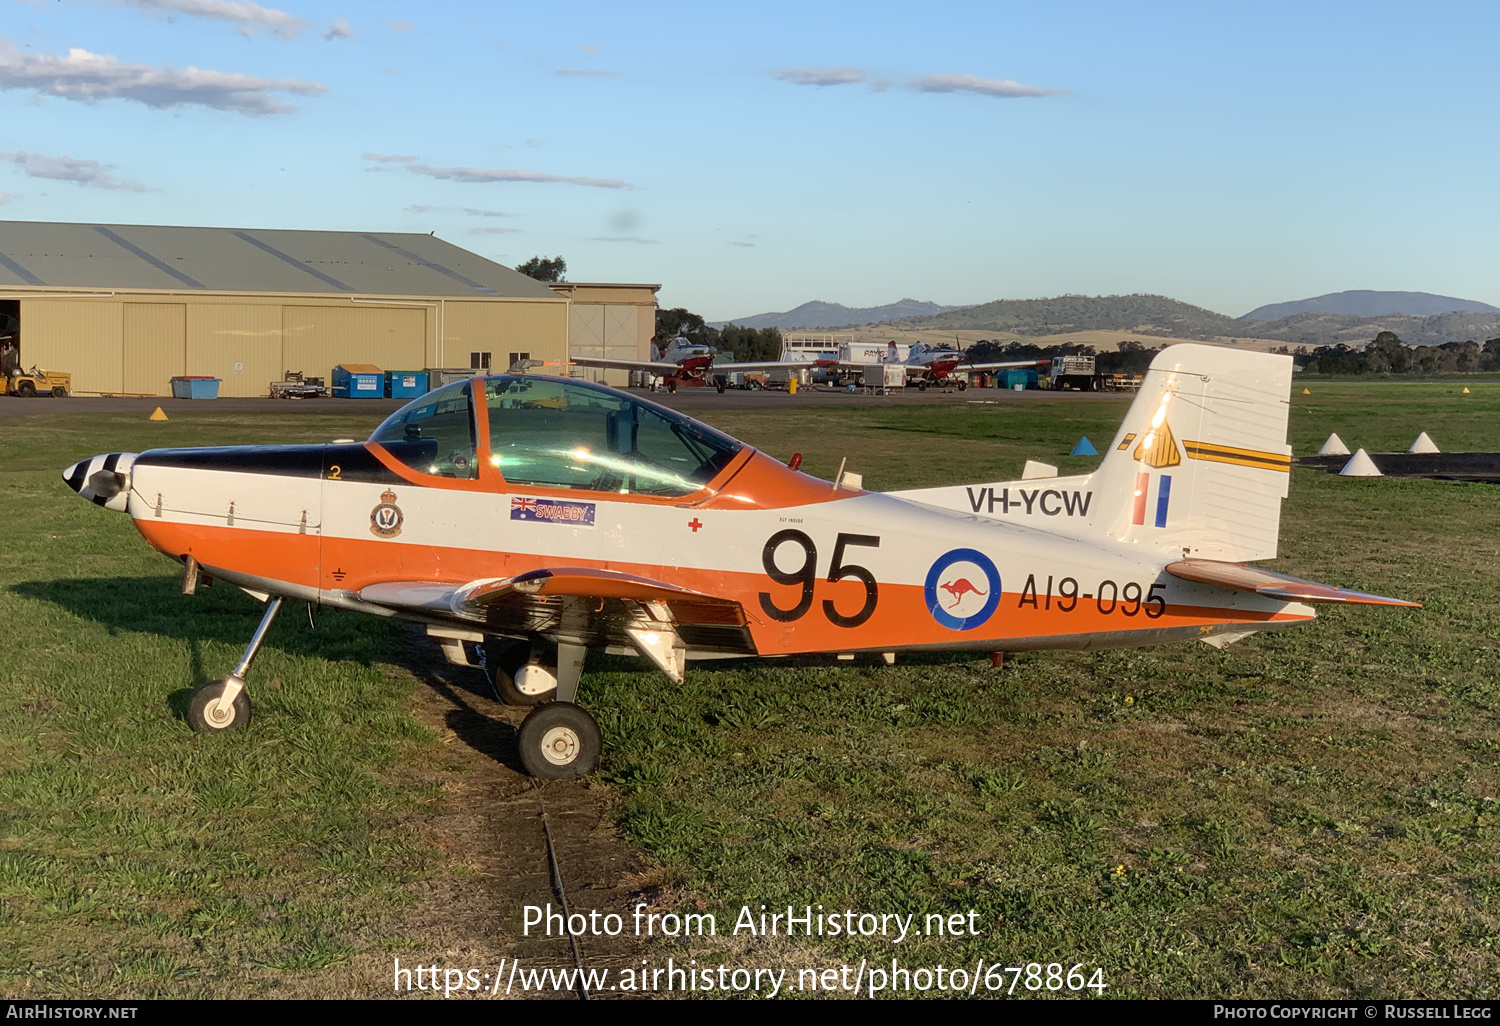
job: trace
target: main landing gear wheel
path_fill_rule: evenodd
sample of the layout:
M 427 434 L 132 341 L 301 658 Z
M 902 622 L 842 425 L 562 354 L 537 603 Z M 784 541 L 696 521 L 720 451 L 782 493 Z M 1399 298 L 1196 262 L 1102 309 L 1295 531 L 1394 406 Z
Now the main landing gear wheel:
M 967 384 L 963 379 L 958 380 L 956 386 L 959 392 L 965 391 Z
M 587 775 L 597 768 L 601 747 L 601 736 L 597 723 L 585 710 L 569 702 L 553 702 L 537 708 L 526 717 L 519 730 L 519 752 L 522 765 L 531 776 L 543 779 L 569 779 Z
M 251 720 L 251 703 L 242 685 L 234 701 L 226 707 L 219 702 L 224 692 L 228 681 L 214 681 L 200 686 L 193 691 L 188 702 L 186 717 L 189 726 L 198 733 L 218 734 L 243 728 Z
M 726 389 L 726 383 L 722 380 L 715 380 L 716 391 L 720 394 L 723 394 Z

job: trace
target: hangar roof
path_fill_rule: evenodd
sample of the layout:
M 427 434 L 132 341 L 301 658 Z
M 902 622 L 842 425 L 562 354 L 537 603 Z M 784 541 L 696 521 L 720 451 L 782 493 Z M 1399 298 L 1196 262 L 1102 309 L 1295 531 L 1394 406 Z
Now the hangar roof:
M 40 287 L 184 291 L 483 298 L 558 299 L 548 285 L 427 234 L 87 224 L 52 222 L 0 221 L 0 287 Z

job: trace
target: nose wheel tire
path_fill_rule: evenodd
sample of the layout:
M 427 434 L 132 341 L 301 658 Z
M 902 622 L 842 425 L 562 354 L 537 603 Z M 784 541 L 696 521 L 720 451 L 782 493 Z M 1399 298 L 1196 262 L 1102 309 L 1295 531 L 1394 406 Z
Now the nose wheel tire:
M 537 707 L 523 722 L 519 732 L 519 750 L 521 762 L 528 773 L 534 777 L 545 779 L 569 779 L 587 775 L 597 768 L 601 747 L 601 736 L 597 723 L 587 712 L 572 703 L 554 702 Z
M 187 722 L 194 731 L 207 734 L 219 734 L 245 727 L 251 719 L 251 703 L 243 687 L 227 709 L 221 709 L 219 702 L 226 685 L 226 681 L 215 681 L 203 685 L 194 690 L 190 696 L 186 713 Z

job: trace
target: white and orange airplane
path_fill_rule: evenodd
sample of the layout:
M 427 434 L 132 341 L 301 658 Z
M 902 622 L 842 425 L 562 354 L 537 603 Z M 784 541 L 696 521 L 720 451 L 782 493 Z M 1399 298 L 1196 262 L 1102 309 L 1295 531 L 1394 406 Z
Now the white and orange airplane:
M 227 581 L 268 604 L 242 660 L 225 679 L 198 687 L 189 703 L 189 725 L 205 733 L 239 728 L 250 718 L 245 678 L 282 601 L 288 599 L 422 622 L 454 663 L 484 666 L 504 700 L 536 706 L 520 727 L 520 759 L 538 777 L 569 777 L 591 772 L 600 757 L 600 728 L 576 700 L 587 650 L 639 655 L 679 683 L 690 660 L 825 653 L 896 655 L 925 650 L 1005 651 L 1126 647 L 1195 639 L 1218 645 L 1313 619 L 1315 603 L 1416 604 L 1309 582 L 1248 564 L 1276 556 L 1281 499 L 1288 493 L 1290 357 L 1187 344 L 1159 353 L 1119 430 L 1094 473 L 883 493 L 865 491 L 852 473 L 820 481 L 683 415 L 618 390 L 564 378 L 501 373 L 447 385 L 393 413 L 364 443 L 162 450 L 96 456 L 64 471 L 66 482 L 88 500 L 130 515 L 150 545 L 185 564 L 184 590 L 191 593 L 200 573 Z

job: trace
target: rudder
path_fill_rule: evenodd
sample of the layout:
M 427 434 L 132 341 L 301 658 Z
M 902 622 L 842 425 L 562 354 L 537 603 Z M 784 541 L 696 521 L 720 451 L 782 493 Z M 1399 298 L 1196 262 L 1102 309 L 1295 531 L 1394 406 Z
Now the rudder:
M 1118 542 L 1176 556 L 1238 561 L 1272 558 L 1276 555 L 1281 501 L 1287 494 L 1291 451 L 1286 442 L 1292 362 L 1289 356 L 1181 343 L 1165 349 L 1154 358 L 1138 395 L 1091 481 L 1100 507 L 1091 525 Z

